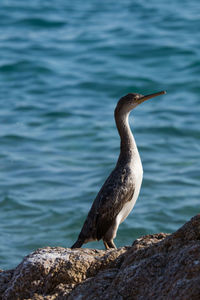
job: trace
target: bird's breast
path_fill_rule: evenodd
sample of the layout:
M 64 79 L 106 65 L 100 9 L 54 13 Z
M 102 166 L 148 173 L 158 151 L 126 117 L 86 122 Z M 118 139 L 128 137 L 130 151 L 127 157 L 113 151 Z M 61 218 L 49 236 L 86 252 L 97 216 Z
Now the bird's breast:
M 126 202 L 117 217 L 117 223 L 119 224 L 123 222 L 129 214 L 133 208 L 136 202 L 139 195 L 140 190 L 143 177 L 143 169 L 141 161 L 139 155 L 130 165 L 130 171 L 132 179 L 134 183 L 134 192 L 131 200 Z
M 134 176 L 136 183 L 138 182 L 138 185 L 140 182 L 140 185 L 143 177 L 143 170 L 142 163 L 140 157 L 138 152 L 138 154 L 135 158 L 130 164 L 130 168 L 133 176 Z

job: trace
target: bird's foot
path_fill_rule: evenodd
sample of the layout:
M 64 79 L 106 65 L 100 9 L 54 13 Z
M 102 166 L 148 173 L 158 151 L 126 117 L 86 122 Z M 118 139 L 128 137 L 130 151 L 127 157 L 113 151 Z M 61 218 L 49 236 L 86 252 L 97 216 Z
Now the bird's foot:
M 108 250 L 112 248 L 117 249 L 116 245 L 114 244 L 113 240 L 107 241 L 104 240 L 103 242 L 105 246 L 106 250 Z

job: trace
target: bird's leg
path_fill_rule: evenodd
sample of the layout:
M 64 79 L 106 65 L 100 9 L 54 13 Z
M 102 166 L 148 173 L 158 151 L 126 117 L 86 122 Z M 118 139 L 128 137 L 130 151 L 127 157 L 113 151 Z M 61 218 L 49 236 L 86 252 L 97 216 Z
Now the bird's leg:
M 113 240 L 109 240 L 111 241 L 107 241 L 107 246 L 108 244 L 109 248 L 112 248 L 117 249 L 116 245 L 115 245 Z
M 106 241 L 104 239 L 103 242 L 107 251 L 108 250 L 110 249 Z
M 106 241 L 103 241 L 104 245 L 107 251 L 108 250 L 110 249 Z
M 114 240 L 107 241 L 103 240 L 103 242 L 105 246 L 106 249 L 108 250 L 112 248 L 113 248 L 117 249 L 113 241 Z

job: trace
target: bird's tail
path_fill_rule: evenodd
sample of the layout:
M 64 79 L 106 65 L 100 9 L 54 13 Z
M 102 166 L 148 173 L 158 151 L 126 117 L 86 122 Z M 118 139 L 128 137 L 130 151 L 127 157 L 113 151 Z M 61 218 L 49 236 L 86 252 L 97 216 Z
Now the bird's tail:
M 82 244 L 83 246 L 83 241 L 78 239 L 72 246 L 71 249 L 76 248 L 81 248 Z

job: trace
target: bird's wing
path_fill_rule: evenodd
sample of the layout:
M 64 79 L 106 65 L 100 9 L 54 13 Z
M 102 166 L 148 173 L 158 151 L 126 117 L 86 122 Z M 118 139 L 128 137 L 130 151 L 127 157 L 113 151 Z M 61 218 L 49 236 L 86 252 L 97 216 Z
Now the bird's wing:
M 93 212 L 95 211 L 96 216 L 95 221 L 96 233 L 96 237 L 98 240 L 102 238 L 113 224 L 117 216 L 122 209 L 125 203 L 131 200 L 133 196 L 135 188 L 134 181 L 129 168 L 123 168 L 122 170 L 116 167 L 110 175 L 102 187 L 97 196 L 95 200 L 92 208 Z

